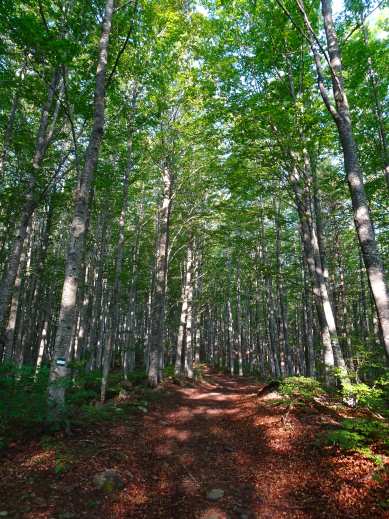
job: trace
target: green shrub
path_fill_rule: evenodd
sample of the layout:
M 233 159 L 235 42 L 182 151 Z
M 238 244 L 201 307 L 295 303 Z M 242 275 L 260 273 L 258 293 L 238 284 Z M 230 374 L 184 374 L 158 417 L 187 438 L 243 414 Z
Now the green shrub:
M 291 399 L 295 399 L 310 400 L 318 396 L 322 395 L 324 391 L 320 384 L 316 379 L 308 377 L 298 376 L 284 378 L 280 383 L 279 391 L 282 395 Z
M 328 445 L 336 445 L 345 450 L 358 452 L 371 459 L 378 464 L 382 463 L 382 458 L 371 450 L 371 445 L 374 443 L 377 448 L 386 452 L 389 448 L 389 424 L 377 420 L 373 420 L 358 418 L 353 419 L 344 419 L 341 424 L 341 429 L 326 433 L 324 437 L 324 443 Z
M 145 383 L 147 380 L 147 374 L 145 370 L 137 370 L 130 372 L 128 375 L 128 381 L 132 382 L 135 385 L 139 385 Z
M 66 388 L 66 404 L 63 409 L 58 410 L 54 413 L 50 413 L 48 408 L 47 395 L 49 375 L 49 366 L 42 366 L 37 374 L 34 366 L 24 366 L 20 368 L 13 364 L 0 364 L 0 448 L 5 448 L 10 441 L 25 434 L 26 430 L 40 434 L 44 431 L 51 433 L 63 429 L 69 429 L 73 424 L 80 425 L 84 423 L 95 423 L 105 420 L 112 420 L 124 413 L 124 409 L 109 403 L 103 406 L 94 405 L 100 398 L 101 376 L 100 371 L 85 371 L 85 360 L 69 363 L 70 371 L 69 377 L 60 380 L 60 385 Z M 122 370 L 110 373 L 108 382 L 107 397 L 111 398 L 119 394 L 122 388 L 123 376 Z M 147 378 L 145 370 L 137 370 L 128 374 L 128 380 L 134 385 L 141 385 Z M 142 388 L 144 394 L 147 388 Z
M 163 373 L 165 378 L 170 378 L 175 376 L 175 366 L 173 365 L 169 365 L 164 368 Z
M 117 409 L 120 409 L 111 404 L 108 404 L 97 406 L 89 404 L 84 404 L 79 410 L 78 417 L 74 416 L 73 419 L 73 423 L 79 424 L 81 425 L 86 423 L 91 425 L 91 424 L 103 422 L 112 420 L 117 414 Z
M 328 432 L 326 437 L 326 441 L 325 443 L 329 444 L 336 445 L 345 450 L 356 450 L 364 445 L 364 437 L 359 433 L 343 429 L 334 431 Z
M 351 400 L 356 407 L 364 407 L 383 414 L 388 414 L 389 404 L 389 372 L 383 375 L 371 386 L 365 383 L 355 383 L 357 384 L 347 383 L 343 384 L 342 393 L 345 400 Z
M 366 440 L 381 441 L 389 447 L 389 424 L 383 421 L 374 420 L 363 418 L 356 418 L 354 419 L 346 419 L 342 421 L 342 427 L 347 430 L 356 432 L 363 436 Z
M 24 366 L 19 369 L 16 365 L 8 364 L 3 364 L 0 368 L 0 436 L 3 438 L 7 433 L 10 428 L 15 430 L 39 424 L 43 422 L 47 413 L 47 389 L 49 370 L 47 367 L 42 367 L 36 375 L 35 370 L 32 366 Z
M 98 398 L 99 394 L 98 392 L 92 389 L 80 388 L 75 388 L 77 389 L 72 388 L 67 395 L 67 405 L 78 407 L 95 399 Z

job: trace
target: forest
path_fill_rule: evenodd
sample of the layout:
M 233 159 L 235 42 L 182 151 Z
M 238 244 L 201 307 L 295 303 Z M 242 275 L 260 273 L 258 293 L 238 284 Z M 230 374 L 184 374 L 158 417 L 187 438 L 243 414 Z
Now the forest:
M 0 0 L 0 516 L 18 519 L 135 518 L 187 519 L 322 518 L 385 518 L 389 512 L 389 117 L 389 0 Z

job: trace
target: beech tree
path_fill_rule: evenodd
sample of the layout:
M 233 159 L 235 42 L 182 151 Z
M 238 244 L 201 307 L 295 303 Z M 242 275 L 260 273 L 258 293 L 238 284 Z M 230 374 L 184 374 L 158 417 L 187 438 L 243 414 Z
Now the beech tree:
M 254 374 L 264 379 L 303 375 L 322 379 L 328 384 L 373 381 L 384 369 L 388 347 L 389 308 L 386 275 L 389 249 L 387 214 L 387 48 L 381 33 L 388 29 L 385 7 L 372 2 L 345 2 L 344 9 L 333 17 L 330 1 L 184 2 L 179 0 L 116 2 L 70 2 L 64 6 L 36 1 L 7 3 L 0 16 L 3 61 L 0 73 L 0 178 L 0 260 L 1 272 L 0 301 L 1 363 L 32 368 L 35 379 L 49 367 L 48 399 L 57 411 L 67 404 L 66 388 L 74 388 L 85 375 L 96 378 L 102 403 L 112 397 L 112 380 L 129 380 L 135 372 L 154 388 L 167 376 L 195 378 L 200 362 L 226 371 L 232 376 Z

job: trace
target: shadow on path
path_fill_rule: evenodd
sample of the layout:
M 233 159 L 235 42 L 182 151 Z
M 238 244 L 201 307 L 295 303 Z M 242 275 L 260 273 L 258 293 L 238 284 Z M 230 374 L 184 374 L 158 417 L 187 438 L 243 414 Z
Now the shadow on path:
M 53 478 L 53 460 L 45 460 L 45 452 L 24 453 L 15 459 L 15 474 L 22 466 L 25 482 L 30 481 L 36 497 L 25 504 L 22 499 L 23 482 L 13 478 L 9 470 L 1 477 L 0 490 L 8 501 L 0 509 L 11 510 L 9 517 L 17 519 L 75 519 L 81 517 L 96 519 L 108 518 L 123 519 L 159 518 L 164 519 L 335 518 L 384 518 L 386 513 L 375 504 L 383 497 L 383 487 L 371 478 L 374 466 L 360 456 L 338 456 L 315 447 L 314 442 L 318 429 L 293 415 L 285 423 L 281 410 L 261 402 L 257 397 L 258 385 L 249 380 L 232 378 L 216 374 L 206 376 L 204 381 L 194 387 L 179 387 L 167 382 L 159 400 L 146 415 L 138 415 L 114 424 L 101 426 L 68 443 L 66 451 L 74 454 L 70 469 L 58 478 Z M 93 476 L 103 469 L 116 469 L 123 477 L 125 488 L 119 492 L 103 497 L 93 486 Z M 207 493 L 213 489 L 223 489 L 224 495 L 215 502 L 208 500 Z M 15 501 L 17 492 L 20 496 L 19 507 Z

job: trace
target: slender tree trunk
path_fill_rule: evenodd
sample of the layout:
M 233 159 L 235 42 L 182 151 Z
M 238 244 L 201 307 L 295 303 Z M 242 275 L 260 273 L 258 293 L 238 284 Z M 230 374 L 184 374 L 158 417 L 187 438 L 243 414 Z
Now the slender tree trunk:
M 315 358 L 313 334 L 313 314 L 311 304 L 312 299 L 309 290 L 309 283 L 308 281 L 309 275 L 304 261 L 302 264 L 302 279 L 304 288 L 302 296 L 303 322 L 303 326 L 305 341 L 305 352 L 306 372 L 308 376 L 315 376 L 316 372 L 315 367 Z
M 327 109 L 332 116 L 336 124 L 343 152 L 344 165 L 351 197 L 355 226 L 376 309 L 379 323 L 382 331 L 385 354 L 389 359 L 389 296 L 383 264 L 379 252 L 372 222 L 355 140 L 353 130 L 349 106 L 344 86 L 340 51 L 332 14 L 331 0 L 321 0 L 323 19 L 331 71 L 332 89 L 335 102 L 335 106 L 332 105 L 325 87 L 321 68 L 320 55 L 313 40 L 313 31 L 301 0 L 297 0 L 310 36 L 312 51 L 314 55 L 317 73 L 319 89 L 325 105 Z
M 91 320 L 92 306 L 92 297 L 93 293 L 91 289 L 93 282 L 95 267 L 93 263 L 94 259 L 93 257 L 90 262 L 86 265 L 83 285 L 80 291 L 80 300 L 79 323 L 77 331 L 76 347 L 73 354 L 73 360 L 79 361 L 84 356 L 86 340 L 89 335 Z
M 16 234 L 12 244 L 7 266 L 2 279 L 0 287 L 0 340 L 3 341 L 3 337 L 4 329 L 7 318 L 13 290 L 18 269 L 24 241 L 26 237 L 27 229 L 36 206 L 37 202 L 35 190 L 37 179 L 37 173 L 40 167 L 48 146 L 50 137 L 50 133 L 48 128 L 49 122 L 49 115 L 53 100 L 60 78 L 59 72 L 55 71 L 49 87 L 47 100 L 42 108 L 34 155 L 32 162 L 32 166 L 29 178 L 29 184 L 24 196 L 19 223 L 16 228 Z
M 268 318 L 268 331 L 269 335 L 270 355 L 272 367 L 272 374 L 277 377 L 281 377 L 281 370 L 279 361 L 277 341 L 275 313 L 274 306 L 273 290 L 271 277 L 269 277 L 266 284 L 267 294 Z
M 241 305 L 241 281 L 240 268 L 238 263 L 237 274 L 237 291 L 236 295 L 237 299 L 237 304 L 236 308 L 237 316 L 236 321 L 237 331 L 236 335 L 237 339 L 238 363 L 238 372 L 239 376 L 243 376 L 243 359 L 242 330 L 242 326 L 241 321 L 242 317 L 241 312 L 242 314 Z
M 163 165 L 163 174 L 164 192 L 162 202 L 159 211 L 159 223 L 156 253 L 155 281 L 154 294 L 151 312 L 151 324 L 150 347 L 148 374 L 148 382 L 151 387 L 156 387 L 160 381 L 160 360 L 163 350 L 164 323 L 166 292 L 167 270 L 167 259 L 169 236 L 169 228 L 172 198 L 173 178 L 172 172 L 167 164 Z
M 124 378 L 127 379 L 129 371 L 134 369 L 135 365 L 137 349 L 137 316 L 136 312 L 137 300 L 137 283 L 139 271 L 138 267 L 140 251 L 141 233 L 144 216 L 144 204 L 141 200 L 139 217 L 136 223 L 135 237 L 135 241 L 132 254 L 131 278 L 129 290 L 128 321 L 128 329 L 127 340 L 125 341 L 124 362 L 123 366 Z
M 27 345 L 32 348 L 32 361 L 35 362 L 37 354 L 38 345 L 36 341 L 39 336 L 39 332 L 37 335 L 38 321 L 38 316 L 41 309 L 41 303 L 44 299 L 44 293 L 47 291 L 43 277 L 50 241 L 50 235 L 52 228 L 52 223 L 54 207 L 51 199 L 49 199 L 46 217 L 42 225 L 43 228 L 38 236 L 37 253 L 36 252 L 37 262 L 35 269 L 34 281 L 36 285 L 34 292 L 32 295 L 32 309 L 30 313 L 31 316 L 29 328 L 27 331 L 26 337 Z
M 235 350 L 234 343 L 234 327 L 232 309 L 231 301 L 232 295 L 231 296 L 232 280 L 232 270 L 231 257 L 228 260 L 228 269 L 227 292 L 227 319 L 228 329 L 227 327 L 228 335 L 229 364 L 230 375 L 233 376 L 234 374 Z
M 27 257 L 25 251 L 23 251 L 20 260 L 14 288 L 8 322 L 5 332 L 5 360 L 10 361 L 13 357 L 14 342 L 17 318 L 17 314 L 19 307 L 19 302 L 22 282 L 22 278 L 26 265 Z
M 277 289 L 281 323 L 280 330 L 280 342 L 283 341 L 284 347 L 284 352 L 286 359 L 286 370 L 288 375 L 292 375 L 292 363 L 289 349 L 288 326 L 288 320 L 286 296 L 282 280 L 281 263 L 281 248 L 280 225 L 280 206 L 278 203 L 275 212 L 276 216 L 276 220 L 275 224 L 276 228 L 276 254 L 277 276 Z
M 14 340 L 14 357 L 15 361 L 20 368 L 23 364 L 25 359 L 25 350 L 24 337 L 28 328 L 29 310 L 31 307 L 31 280 L 33 244 L 34 226 L 35 221 L 32 221 L 28 228 L 27 239 L 26 238 L 25 248 L 26 252 L 24 260 L 24 274 L 20 290 L 19 306 L 19 310 L 17 313 L 17 317 Z
M 125 236 L 125 226 L 127 218 L 128 206 L 128 199 L 130 179 L 130 175 L 133 169 L 133 162 L 132 145 L 134 129 L 133 120 L 135 110 L 136 96 L 136 91 L 133 92 L 131 112 L 129 116 L 129 135 L 127 149 L 127 164 L 123 181 L 123 186 L 122 207 L 119 219 L 119 238 L 116 251 L 115 268 L 115 274 L 110 316 L 111 328 L 106 345 L 106 349 L 104 359 L 101 387 L 101 402 L 105 401 L 106 390 L 113 346 L 117 337 L 119 316 L 119 301 L 121 285 L 121 278 L 124 252 Z
M 329 326 L 324 309 L 323 293 L 327 293 L 323 289 L 324 279 L 321 267 L 319 267 L 319 272 L 317 272 L 317 250 L 315 259 L 314 246 L 315 242 L 312 237 L 312 225 L 309 224 L 310 215 L 310 211 L 302 194 L 299 185 L 299 173 L 295 167 L 291 180 L 295 195 L 295 201 L 299 216 L 301 232 L 301 236 L 303 247 L 304 259 L 307 265 L 316 307 L 324 350 L 324 361 L 326 372 L 332 369 L 335 365 Z
M 231 305 L 231 300 L 228 296 L 227 305 L 227 310 L 228 332 L 228 337 L 229 359 L 229 367 L 230 375 L 233 376 L 234 374 L 234 336 L 233 321 Z
M 113 0 L 106 0 L 105 13 L 99 47 L 99 54 L 96 78 L 93 125 L 86 154 L 85 163 L 75 195 L 75 204 L 72 224 L 70 231 L 70 240 L 65 270 L 65 278 L 63 287 L 54 353 L 50 376 L 50 380 L 48 396 L 50 401 L 57 406 L 63 406 L 65 399 L 65 388 L 59 381 L 68 375 L 67 365 L 75 316 L 78 284 L 84 252 L 86 228 L 89 217 L 89 204 L 94 173 L 98 159 L 104 128 L 105 100 L 106 81 L 105 80 L 108 54 L 108 47 L 113 9 Z
M 333 74 L 332 80 L 333 92 L 336 104 L 336 115 L 335 120 L 338 130 L 343 151 L 345 169 L 350 190 L 354 214 L 354 220 L 365 266 L 377 311 L 378 318 L 382 331 L 386 355 L 389 359 L 389 296 L 384 269 L 378 250 L 373 226 L 370 215 L 366 193 L 364 187 L 363 177 L 359 162 L 356 143 L 354 138 L 348 102 L 343 82 L 341 58 L 336 32 L 333 24 L 331 2 L 330 0 L 322 0 L 322 9 L 329 56 Z
M 190 272 L 188 272 L 189 249 L 187 253 L 186 269 L 184 273 L 184 278 L 182 287 L 181 298 L 182 303 L 181 306 L 180 322 L 178 334 L 177 339 L 176 354 L 175 365 L 175 375 L 178 376 L 182 375 L 183 369 L 183 354 L 185 346 L 186 332 L 185 334 L 187 320 L 188 304 L 187 298 L 188 296 L 188 284 L 189 286 L 188 275 L 190 278 Z
M 337 331 L 334 314 L 328 291 L 326 271 L 322 264 L 325 264 L 325 254 L 324 249 L 320 249 L 319 243 L 324 242 L 319 234 L 320 228 L 317 224 L 317 213 L 311 205 L 311 227 L 312 243 L 314 254 L 316 275 L 317 275 L 320 288 L 320 294 L 323 306 L 324 313 L 330 335 L 335 365 L 337 367 L 343 370 L 345 376 L 347 371 L 346 366 L 340 346 Z
M 99 239 L 100 247 L 96 268 L 94 270 L 94 296 L 92 312 L 92 316 L 91 331 L 89 339 L 89 357 L 87 365 L 88 369 L 92 370 L 96 368 L 97 360 L 97 355 L 100 325 L 102 318 L 102 307 L 103 287 L 104 265 L 106 251 L 107 241 L 106 237 L 107 233 L 107 215 L 104 211 L 100 219 Z
M 193 378 L 193 356 L 192 337 L 193 307 L 193 247 L 192 238 L 190 238 L 188 245 L 186 271 L 187 271 L 186 280 L 187 289 L 186 300 L 187 305 L 185 333 L 186 334 L 185 347 L 185 373 L 188 378 Z

